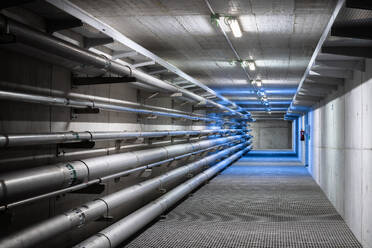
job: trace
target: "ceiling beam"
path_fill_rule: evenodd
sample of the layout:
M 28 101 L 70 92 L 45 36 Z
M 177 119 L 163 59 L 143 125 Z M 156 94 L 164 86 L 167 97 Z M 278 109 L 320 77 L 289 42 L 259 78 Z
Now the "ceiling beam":
M 319 89 L 303 89 L 303 88 L 298 92 L 302 95 L 312 96 L 319 97 L 323 97 L 323 98 L 327 96 L 329 92 L 327 91 L 326 91 Z
M 317 102 L 323 99 L 324 98 L 320 96 L 316 96 L 306 95 L 298 94 L 295 99 L 295 100 L 299 100 L 302 101 L 300 100 L 310 101 Z
M 314 83 L 304 82 L 306 83 L 302 86 L 305 86 L 302 88 L 306 89 L 310 89 L 311 90 L 315 88 L 316 89 L 333 90 L 337 90 L 338 86 L 333 84 L 318 83 Z
M 353 71 L 351 70 L 345 69 L 339 70 L 341 69 L 320 68 L 313 67 L 313 69 L 309 72 L 309 76 L 327 77 L 334 78 L 347 79 L 351 79 L 353 76 Z
M 336 25 L 332 27 L 331 32 L 331 36 L 346 37 L 350 38 L 367 39 L 372 39 L 372 34 L 371 29 L 372 31 L 372 25 L 368 24 L 369 22 L 370 24 L 371 19 L 367 19 L 368 21 L 367 25 L 365 22 L 361 23 L 350 23 L 346 25 Z
M 340 55 L 357 57 L 368 58 L 372 58 L 372 48 L 371 46 L 367 47 L 349 46 L 326 46 L 322 48 L 322 53 L 335 54 Z
M 345 80 L 341 78 L 335 78 L 323 76 L 310 75 L 306 78 L 305 82 L 312 83 L 318 83 L 334 85 L 343 85 Z
M 295 105 L 308 106 L 310 107 L 316 104 L 318 102 L 303 100 L 294 100 L 293 103 Z
M 346 0 L 346 7 L 349 8 L 355 8 L 359 9 L 372 10 L 372 2 L 369 0 Z
M 79 27 L 83 26 L 83 23 L 78 19 L 70 19 L 68 20 L 47 20 L 46 23 L 46 32 L 51 34 L 55 32 L 67 29 Z
M 365 71 L 365 64 L 364 59 L 359 59 L 361 60 L 316 60 L 315 65 L 314 63 L 313 68 L 333 68 L 348 69 L 352 70 Z
M 109 44 L 114 42 L 114 41 L 111 37 L 99 38 L 90 38 L 84 37 L 84 43 L 83 41 L 84 47 L 85 48 L 89 48 L 98 46 L 103 45 Z
M 36 0 L 2 0 L 0 3 L 0 9 L 11 8 L 9 7 L 14 7 L 24 4 L 30 3 Z
M 143 62 L 135 64 L 132 65 L 133 68 L 137 68 L 151 65 L 155 65 L 155 61 L 146 61 L 144 62 Z
M 103 84 L 122 83 L 136 82 L 136 78 L 134 77 L 72 77 L 71 81 L 73 85 L 88 85 Z
M 169 72 L 169 70 L 167 69 L 159 69 L 161 70 L 148 71 L 147 74 L 151 75 L 155 75 Z
M 137 55 L 139 54 L 135 51 L 114 51 L 112 55 L 112 59 L 116 60 L 117 59 L 132 57 Z

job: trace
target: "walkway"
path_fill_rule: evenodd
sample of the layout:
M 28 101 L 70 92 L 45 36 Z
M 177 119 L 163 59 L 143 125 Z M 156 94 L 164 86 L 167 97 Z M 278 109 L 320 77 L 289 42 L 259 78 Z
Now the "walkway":
M 361 247 L 343 220 L 328 200 L 319 187 L 307 172 L 306 168 L 298 166 L 248 166 L 243 159 L 231 166 L 167 214 L 166 218 L 151 225 L 142 233 L 131 241 L 126 247 L 211 247 L 215 248 L 236 247 L 299 247 L 344 248 Z

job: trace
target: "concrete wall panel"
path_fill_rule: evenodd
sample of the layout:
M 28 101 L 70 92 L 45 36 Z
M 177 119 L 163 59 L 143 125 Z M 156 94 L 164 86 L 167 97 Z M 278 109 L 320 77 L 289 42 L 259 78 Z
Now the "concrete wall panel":
M 313 127 L 311 147 L 312 153 L 310 172 L 347 223 L 356 237 L 361 241 L 363 247 L 372 248 L 372 213 L 371 209 L 372 201 L 372 131 L 371 127 L 372 121 L 372 79 L 372 60 L 366 60 L 366 72 L 355 71 L 352 79 L 347 80 L 344 87 L 340 87 L 338 91 L 319 104 L 312 112 L 312 123 Z

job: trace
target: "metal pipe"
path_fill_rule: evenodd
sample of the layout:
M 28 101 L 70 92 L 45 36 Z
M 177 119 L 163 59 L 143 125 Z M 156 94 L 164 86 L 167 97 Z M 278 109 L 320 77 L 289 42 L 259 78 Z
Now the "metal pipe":
M 36 201 L 43 199 L 48 198 L 59 195 L 76 191 L 81 189 L 86 188 L 92 185 L 106 182 L 110 180 L 126 176 L 140 171 L 162 165 L 162 164 L 167 163 L 204 152 L 221 147 L 229 146 L 232 143 L 224 143 L 201 150 L 195 152 L 189 153 L 172 158 L 164 160 L 143 166 L 121 172 L 103 177 L 79 184 L 63 189 L 40 195 L 22 200 L 14 202 L 1 206 L 0 207 L 0 211 L 7 210 L 19 206 Z
M 187 115 L 174 113 L 169 113 L 165 112 L 148 110 L 144 109 L 138 109 L 121 106 L 110 104 L 102 103 L 91 101 L 83 101 L 60 97 L 52 97 L 32 94 L 18 93 L 20 92 L 2 91 L 0 89 L 0 100 L 17 101 L 42 104 L 48 105 L 68 107 L 83 108 L 97 108 L 103 110 L 109 111 L 128 112 L 143 114 L 162 116 L 170 117 L 175 118 L 180 118 L 198 121 L 214 122 L 217 120 L 210 118 L 199 117 Z
M 84 156 L 95 156 L 115 154 L 119 153 L 123 150 L 136 149 L 145 149 L 150 144 L 141 143 L 137 144 L 135 143 L 129 144 L 125 144 L 120 146 L 121 147 L 116 146 L 94 149 L 88 149 L 76 151 L 71 151 L 67 152 L 63 149 L 55 154 L 43 154 L 12 158 L 0 159 L 0 164 L 6 164 L 10 166 L 15 163 L 16 164 L 24 163 L 28 163 L 32 161 L 39 161 L 45 160 L 44 164 L 47 163 L 56 163 L 61 161 L 53 161 L 60 159 L 64 161 L 75 158 L 80 160 Z M 196 138 L 183 139 L 160 141 L 156 141 L 151 143 L 151 147 L 154 146 L 159 147 L 157 146 L 164 145 L 162 146 L 176 144 L 194 141 L 200 141 L 200 138 Z M 50 160 L 54 160 L 50 162 Z
M 49 96 L 67 97 L 73 99 L 84 100 L 114 104 L 122 105 L 127 106 L 144 108 L 154 110 L 177 113 L 181 114 L 185 114 L 202 117 L 206 117 L 205 115 L 194 113 L 173 109 L 155 106 L 124 100 L 108 98 L 99 96 L 83 94 L 79 93 L 71 92 L 66 92 L 59 90 L 38 87 L 27 85 L 23 85 L 4 81 L 0 81 L 0 86 L 5 89 L 15 90 L 26 91 L 25 93 L 32 93 L 41 94 Z
M 49 239 L 57 235 L 95 220 L 124 204 L 130 204 L 134 201 L 168 185 L 179 181 L 183 179 L 187 176 L 196 173 L 206 166 L 245 147 L 246 143 L 242 143 L 214 154 L 197 161 L 191 163 L 168 172 L 162 175 L 133 186 L 123 189 L 112 194 L 107 195 L 82 205 L 76 208 L 27 228 L 0 241 L 0 247 L 5 248 L 23 248 L 33 246 L 41 242 Z
M 184 97 L 190 98 L 196 101 L 212 105 L 216 107 L 230 112 L 242 118 L 248 119 L 246 118 L 248 117 L 237 111 L 200 96 L 183 88 L 175 86 L 143 72 L 139 70 L 121 64 L 104 56 L 99 55 L 86 49 L 80 47 L 53 36 L 47 34 L 32 28 L 2 15 L 0 15 L 0 29 L 9 33 L 16 35 L 18 41 L 46 51 L 49 51 L 56 55 L 61 56 L 67 59 L 88 65 L 91 65 L 97 68 L 112 72 L 119 75 L 125 76 L 130 75 L 135 77 L 140 81 L 160 89 L 173 93 L 178 92 L 182 93 Z
M 0 135 L 0 147 L 5 147 L 24 146 L 31 145 L 50 144 L 70 142 L 86 141 L 109 140 L 121 140 L 137 138 L 149 138 L 164 137 L 187 136 L 185 135 L 198 136 L 216 134 L 236 133 L 243 131 L 240 129 L 223 129 L 219 130 L 198 130 L 184 131 L 164 131 L 142 132 L 92 132 L 94 131 L 76 132 L 72 131 L 68 132 L 49 133 L 35 134 L 6 134 Z
M 194 190 L 210 179 L 218 173 L 247 152 L 251 148 L 247 147 L 245 149 L 241 150 L 210 168 L 200 173 L 196 176 L 173 189 L 164 195 L 148 204 L 131 214 L 108 227 L 77 245 L 73 248 L 111 248 L 116 247 L 138 231 L 140 230 L 153 220 Z
M 67 162 L 8 173 L 0 176 L 0 202 L 19 199 L 26 196 L 27 197 L 69 187 L 76 184 L 134 168 L 147 164 L 167 159 L 173 157 L 210 147 L 219 144 L 243 139 L 248 135 L 236 135 L 222 138 L 207 140 L 191 143 L 159 147 L 151 149 L 130 152 L 97 157 L 74 161 Z

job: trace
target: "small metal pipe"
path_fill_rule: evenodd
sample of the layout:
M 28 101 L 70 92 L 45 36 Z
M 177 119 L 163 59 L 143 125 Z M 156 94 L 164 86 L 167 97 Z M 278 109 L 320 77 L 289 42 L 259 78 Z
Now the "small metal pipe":
M 211 130 L 204 130 L 196 131 L 198 130 L 182 131 L 161 131 L 139 132 L 119 132 L 121 131 L 113 132 L 95 132 L 93 131 L 77 132 L 72 131 L 68 132 L 51 133 L 33 134 L 6 134 L 0 135 L 0 147 L 7 147 L 22 146 L 33 145 L 50 144 L 70 142 L 87 141 L 110 140 L 121 140 L 137 138 L 147 138 L 168 137 L 166 136 L 172 137 L 188 135 L 195 136 L 200 135 L 224 134 L 241 132 L 241 129 L 219 129 Z
M 60 90 L 50 89 L 38 87 L 27 85 L 23 85 L 4 81 L 0 81 L 0 86 L 4 89 L 12 90 L 21 91 L 25 93 L 32 93 L 41 94 L 49 96 L 65 97 L 73 99 L 100 102 L 112 104 L 116 104 L 125 106 L 129 106 L 138 108 L 144 108 L 152 110 L 156 110 L 160 111 L 176 113 L 196 116 L 201 117 L 206 117 L 205 115 L 194 113 L 187 112 L 179 110 L 166 108 L 162 107 L 148 105 L 140 103 L 125 100 L 108 98 L 99 96 L 83 94 L 79 93 L 71 92 L 65 92 Z
M 67 162 L 8 173 L 0 176 L 0 202 L 7 202 L 16 200 L 31 196 L 45 193 L 69 187 L 77 184 L 138 167 L 147 164 L 167 159 L 173 157 L 203 149 L 220 144 L 245 139 L 249 135 L 237 135 L 222 138 L 206 140 L 190 143 L 167 146 L 163 146 L 151 149 L 123 153 L 84 159 L 80 160 Z
M 65 160 L 76 158 L 76 159 L 80 158 L 80 159 L 84 156 L 93 156 L 106 155 L 117 154 L 124 150 L 141 149 L 145 148 L 149 146 L 149 144 L 142 143 L 138 144 L 125 144 L 125 141 L 123 146 L 118 147 L 116 146 L 112 147 L 108 147 L 96 149 L 92 149 L 66 152 L 63 148 L 59 153 L 55 154 L 48 154 L 34 155 L 21 157 L 1 159 L 0 164 L 5 164 L 10 166 L 14 164 L 27 163 L 34 161 L 39 162 L 45 160 L 44 164 L 48 162 L 49 163 L 56 163 L 60 160 L 67 161 Z M 155 146 L 157 147 L 161 145 L 165 145 L 176 144 L 195 141 L 200 141 L 200 138 L 189 138 L 188 140 L 184 139 L 178 139 L 173 141 L 169 140 L 152 142 L 151 147 Z
M 186 119 L 197 121 L 215 122 L 217 120 L 210 118 L 199 117 L 187 115 L 174 113 L 169 113 L 165 112 L 131 108 L 117 105 L 102 103 L 91 101 L 83 101 L 60 97 L 51 97 L 39 95 L 7 91 L 0 91 L 0 100 L 17 101 L 33 103 L 48 105 L 57 106 L 69 107 L 82 108 L 96 108 L 107 111 L 128 112 L 142 114 L 161 116 Z
M 149 223 L 162 213 L 178 202 L 184 197 L 200 186 L 205 182 L 209 180 L 219 172 L 224 169 L 233 162 L 242 156 L 246 152 L 250 150 L 250 146 L 244 149 L 239 151 L 208 169 L 178 186 L 159 198 L 155 200 L 115 223 L 77 245 L 73 248 L 112 248 L 116 247 Z
M 33 246 L 41 242 L 51 238 L 59 234 L 70 230 L 77 227 L 81 227 L 85 224 L 95 220 L 124 204 L 130 204 L 134 201 L 161 188 L 173 182 L 178 182 L 193 173 L 198 173 L 204 167 L 211 164 L 220 159 L 246 147 L 247 143 L 242 140 L 244 142 L 227 149 L 226 149 L 197 161 L 170 171 L 162 175 L 102 197 L 90 202 L 84 204 L 78 207 L 49 219 L 29 227 L 0 241 L 0 247 L 5 248 L 23 248 Z

